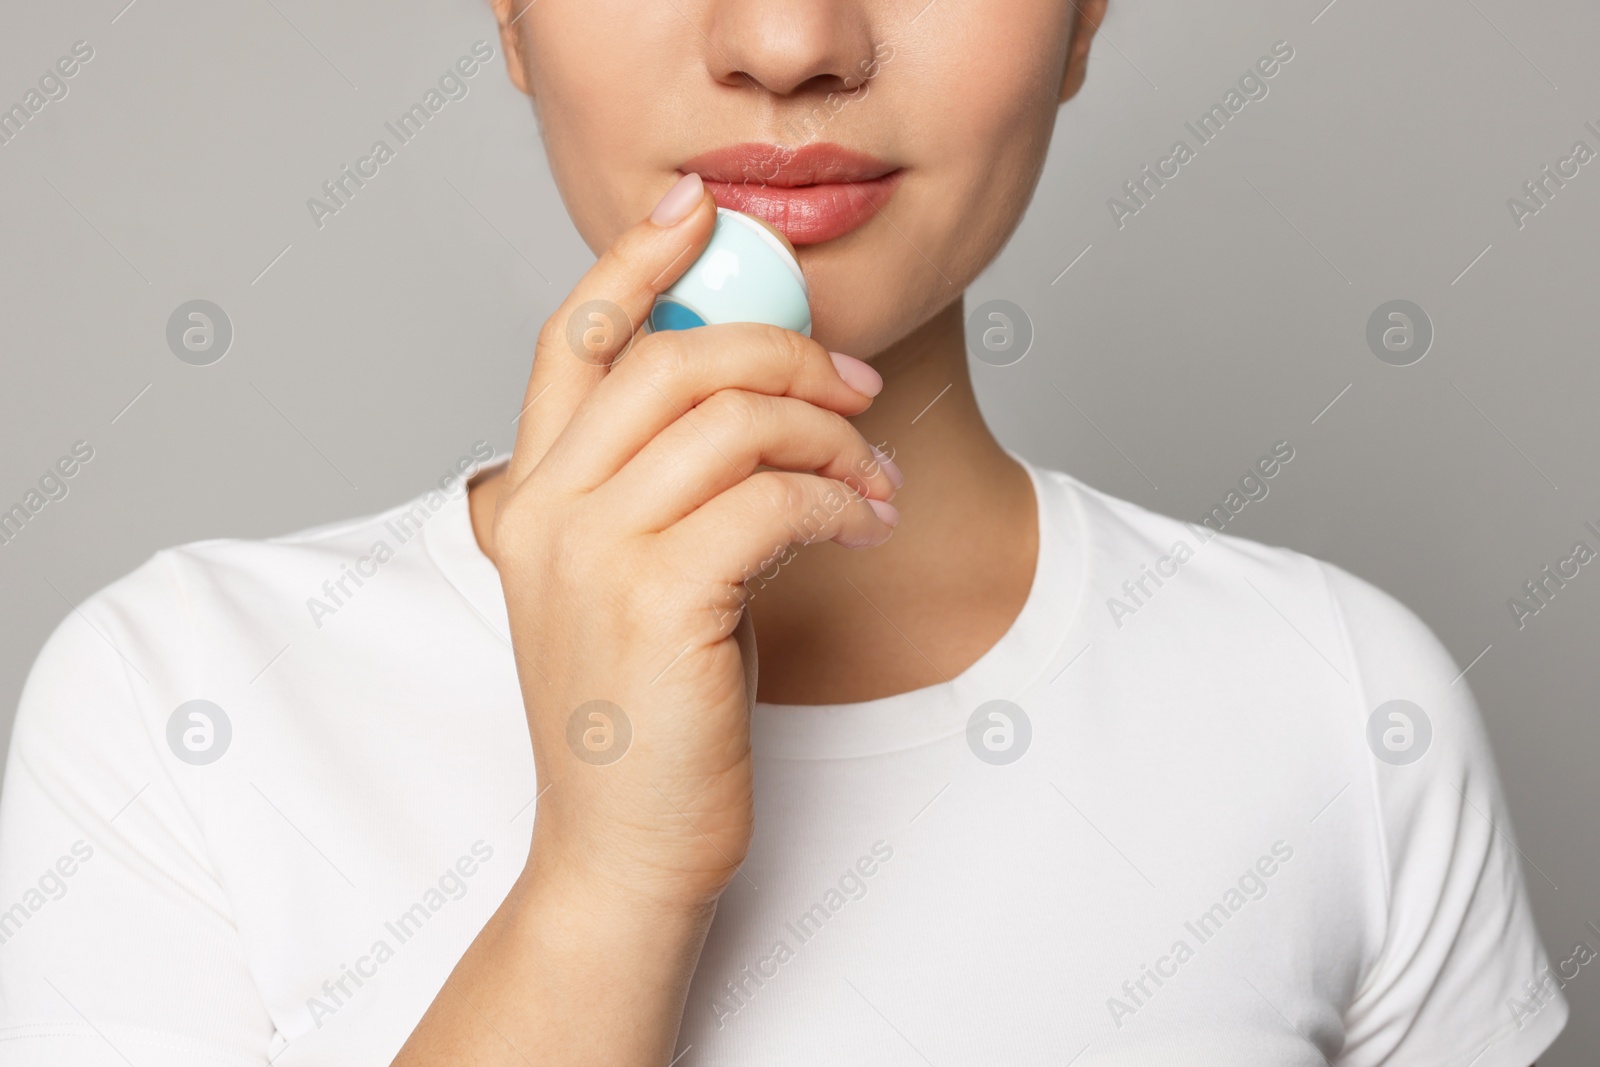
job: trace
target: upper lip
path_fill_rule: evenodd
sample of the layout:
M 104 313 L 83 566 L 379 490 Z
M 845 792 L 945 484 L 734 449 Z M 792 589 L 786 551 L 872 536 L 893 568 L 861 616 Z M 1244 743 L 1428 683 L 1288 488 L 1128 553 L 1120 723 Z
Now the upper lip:
M 830 143 L 811 143 L 795 148 L 773 144 L 753 142 L 727 146 L 703 153 L 683 163 L 679 169 L 685 173 L 696 172 L 705 180 L 779 187 L 791 187 L 872 181 L 899 169 L 871 155 Z

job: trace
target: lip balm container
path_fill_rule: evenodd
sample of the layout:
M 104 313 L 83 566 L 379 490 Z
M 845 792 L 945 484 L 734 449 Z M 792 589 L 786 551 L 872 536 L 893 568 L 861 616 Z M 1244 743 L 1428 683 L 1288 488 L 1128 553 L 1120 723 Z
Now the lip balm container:
M 719 207 L 711 241 L 698 259 L 671 287 L 657 297 L 648 320 L 651 330 L 687 329 L 699 326 L 737 322 L 759 322 L 777 326 L 810 336 L 811 326 L 807 284 L 792 245 L 779 231 L 750 215 Z

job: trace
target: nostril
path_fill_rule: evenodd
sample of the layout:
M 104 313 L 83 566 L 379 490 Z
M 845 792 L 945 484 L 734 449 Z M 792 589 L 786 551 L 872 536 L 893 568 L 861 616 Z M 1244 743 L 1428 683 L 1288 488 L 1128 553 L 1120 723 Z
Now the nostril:
M 816 74 L 800 79 L 779 77 L 770 72 L 763 78 L 743 70 L 735 70 L 718 79 L 725 84 L 734 87 L 751 87 L 776 95 L 788 97 L 813 97 L 819 105 L 830 95 L 840 93 L 854 94 L 866 78 L 860 75 L 825 73 Z
M 700 35 L 706 68 L 718 83 L 732 87 L 756 87 L 777 96 L 814 95 L 819 101 L 831 93 L 847 91 L 860 82 L 879 58 L 870 22 L 863 4 L 798 4 L 788 0 L 707 0 L 707 18 Z

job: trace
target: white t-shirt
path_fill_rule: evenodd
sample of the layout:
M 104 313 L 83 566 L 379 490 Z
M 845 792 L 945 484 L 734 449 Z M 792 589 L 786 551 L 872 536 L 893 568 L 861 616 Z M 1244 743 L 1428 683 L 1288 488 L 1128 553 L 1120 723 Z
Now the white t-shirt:
M 1002 640 L 953 682 L 851 706 L 755 708 L 756 836 L 748 861 L 723 898 L 687 1001 L 680 1066 L 869 1064 L 1315 1065 L 1440 1064 L 1528 1067 L 1568 1016 L 1535 932 L 1496 770 L 1466 681 L 1429 629 L 1394 599 L 1334 566 L 1162 517 L 1055 473 L 1029 467 L 1040 502 L 1040 560 L 1025 608 Z M 0 816 L 0 1062 L 57 1065 L 383 1065 L 390 1061 L 525 862 L 537 789 L 497 572 L 475 544 L 464 494 L 432 493 L 378 516 L 264 542 L 210 541 L 163 552 L 71 613 L 43 649 L 21 700 Z

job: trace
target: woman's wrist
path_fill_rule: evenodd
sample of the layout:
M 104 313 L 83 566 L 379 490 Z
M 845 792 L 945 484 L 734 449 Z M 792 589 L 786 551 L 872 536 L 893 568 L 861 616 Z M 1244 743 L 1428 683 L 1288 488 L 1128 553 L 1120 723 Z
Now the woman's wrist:
M 511 892 L 521 909 L 536 911 L 551 909 L 551 913 L 584 918 L 577 924 L 603 923 L 622 930 L 633 927 L 656 929 L 669 936 L 693 937 L 707 929 L 714 914 L 720 886 L 701 885 L 697 881 L 642 877 L 620 869 L 622 861 L 565 854 L 536 840 L 529 859 Z
M 547 846 L 526 866 L 494 916 L 475 939 L 394 1063 L 406 1067 L 451 1063 L 557 1063 L 588 1067 L 620 1063 L 665 1065 L 672 1059 L 689 987 L 715 910 L 715 899 L 699 901 L 627 891 L 612 879 L 597 876 L 587 864 L 557 861 Z
M 544 996 L 570 1001 L 559 1008 L 562 1016 L 609 1019 L 614 1032 L 600 1041 L 614 1053 L 637 1062 L 665 1062 L 670 1059 L 691 981 L 716 910 L 716 898 L 692 899 L 633 891 L 573 866 L 537 870 L 531 862 L 514 888 L 504 931 L 546 979 L 559 974 L 560 991 L 544 989 Z

